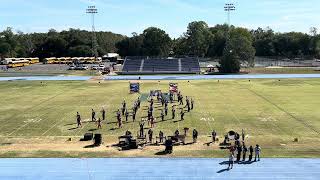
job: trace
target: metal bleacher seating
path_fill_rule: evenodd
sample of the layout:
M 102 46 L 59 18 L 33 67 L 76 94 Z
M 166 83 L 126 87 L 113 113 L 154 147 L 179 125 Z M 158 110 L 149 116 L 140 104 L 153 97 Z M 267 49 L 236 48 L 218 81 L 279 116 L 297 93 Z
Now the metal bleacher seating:
M 179 71 L 179 65 L 177 60 L 175 59 L 149 59 L 144 61 L 143 71 L 150 72 L 175 72 Z
M 121 71 L 126 72 L 139 72 L 141 64 L 141 61 L 143 60 L 139 59 L 132 59 L 130 60 L 126 60 L 124 64 L 123 70 Z
M 181 61 L 181 71 L 186 72 L 200 72 L 200 67 L 199 62 L 197 58 L 182 58 Z
M 125 60 L 122 72 L 124 74 L 137 74 L 146 73 L 150 74 L 165 73 L 199 73 L 200 71 L 200 67 L 199 62 L 197 58 L 167 58 L 163 59 L 159 58 L 154 58 L 142 57 L 138 58 L 130 57 Z

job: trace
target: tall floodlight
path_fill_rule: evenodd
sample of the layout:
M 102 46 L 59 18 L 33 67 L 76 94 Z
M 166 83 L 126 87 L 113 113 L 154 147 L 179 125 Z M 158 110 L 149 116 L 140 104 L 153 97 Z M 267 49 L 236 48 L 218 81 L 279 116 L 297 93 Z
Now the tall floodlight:
M 97 8 L 94 6 L 88 6 L 87 10 L 86 8 L 86 13 L 91 15 L 92 19 L 92 55 L 96 58 L 98 57 L 98 53 L 97 49 L 98 47 L 96 35 L 95 26 L 95 14 L 99 13 L 98 12 Z
M 226 5 L 225 3 L 224 9 L 228 14 L 228 24 L 230 27 L 230 13 L 231 11 L 235 11 L 236 9 L 233 3 L 227 3 Z

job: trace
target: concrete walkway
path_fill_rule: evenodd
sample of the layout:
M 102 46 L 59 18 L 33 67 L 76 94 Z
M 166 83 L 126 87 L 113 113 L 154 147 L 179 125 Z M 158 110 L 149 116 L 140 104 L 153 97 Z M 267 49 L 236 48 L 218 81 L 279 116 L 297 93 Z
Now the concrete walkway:
M 235 164 L 234 169 L 228 171 L 225 162 L 226 159 L 200 159 L 196 158 L 192 159 L 180 158 L 182 159 L 168 158 L 128 158 L 88 159 L 18 159 L 0 159 L 0 179 L 7 180 L 33 179 L 42 180 L 75 179 L 102 180 L 100 179 L 113 180 L 142 180 L 146 179 L 167 180 L 187 180 L 218 179 L 233 179 L 237 180 L 241 179 L 264 180 L 276 179 L 305 180 L 318 180 L 320 176 L 320 159 L 263 159 L 259 162 L 248 164 Z

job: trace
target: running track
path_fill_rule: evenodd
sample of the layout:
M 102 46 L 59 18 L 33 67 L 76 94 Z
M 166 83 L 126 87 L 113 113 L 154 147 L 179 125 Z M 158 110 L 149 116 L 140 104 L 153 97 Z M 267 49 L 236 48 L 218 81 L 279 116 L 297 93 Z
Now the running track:
M 235 164 L 234 168 L 230 171 L 226 170 L 227 165 L 223 163 L 226 159 L 197 159 L 199 158 L 190 159 L 180 158 L 182 159 L 166 158 L 161 159 L 157 158 L 129 158 L 87 159 L 18 159 L 0 159 L 0 179 L 7 180 L 16 180 L 24 179 L 31 180 L 38 179 L 36 180 L 78 179 L 99 180 L 103 179 L 110 180 L 143 180 L 147 179 L 158 180 L 206 180 L 204 179 L 246 180 L 250 179 L 255 180 L 285 179 L 296 180 L 319 180 L 320 174 L 320 159 L 262 159 L 261 161 L 250 164 Z
M 106 80 L 138 80 L 140 76 L 142 80 L 194 80 L 217 79 L 286 79 L 309 78 L 320 78 L 320 74 L 248 74 L 246 75 L 154 75 L 132 76 L 104 76 L 103 79 Z M 92 76 L 29 76 L 25 77 L 0 77 L 0 81 L 16 81 L 20 80 L 37 81 L 84 81 L 89 80 L 93 78 Z

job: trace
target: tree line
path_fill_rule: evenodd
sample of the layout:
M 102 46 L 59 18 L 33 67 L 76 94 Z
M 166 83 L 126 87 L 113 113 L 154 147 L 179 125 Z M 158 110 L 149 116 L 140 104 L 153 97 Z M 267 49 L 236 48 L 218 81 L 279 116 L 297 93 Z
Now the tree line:
M 203 21 L 196 21 L 189 24 L 186 32 L 178 38 L 172 39 L 165 31 L 155 27 L 150 27 L 144 30 L 141 34 L 133 33 L 132 37 L 128 37 L 110 32 L 97 32 L 98 52 L 100 56 L 110 52 L 118 52 L 122 57 L 129 56 L 180 56 L 185 55 L 203 57 L 219 58 L 222 69 L 227 69 L 228 72 L 238 71 L 240 64 L 243 63 L 250 65 L 254 65 L 254 56 L 266 56 L 299 57 L 303 56 L 320 57 L 320 36 L 315 28 L 310 28 L 310 34 L 298 32 L 280 33 L 276 33 L 271 28 L 251 30 L 244 28 L 218 24 L 213 27 L 209 27 L 207 23 Z M 32 33 L 26 34 L 22 32 L 13 33 L 12 28 L 8 28 L 0 33 L 0 55 L 2 58 L 7 57 L 37 57 L 41 58 L 50 57 L 66 57 L 70 56 L 79 57 L 92 55 L 92 36 L 91 32 L 77 29 L 70 29 L 65 31 L 59 32 L 52 29 L 45 33 Z
M 48 57 L 85 57 L 92 56 L 92 36 L 91 32 L 83 30 L 75 29 L 70 29 L 66 31 L 57 32 L 56 30 L 52 29 L 45 33 L 34 33 L 26 34 L 20 31 L 16 33 L 13 32 L 12 28 L 8 28 L 0 33 L 0 55 L 2 58 L 7 57 L 39 57 L 40 59 Z M 125 38 L 124 36 L 119 34 L 115 34 L 111 32 L 96 32 L 98 47 L 98 52 L 101 56 L 109 52 L 116 52 L 117 50 L 115 44 Z
M 189 24 L 186 32 L 178 38 L 174 39 L 170 39 L 169 35 L 163 30 L 153 27 L 146 29 L 143 33 L 139 34 L 134 33 L 132 37 L 126 37 L 120 42 L 116 44 L 119 53 L 123 56 L 157 56 L 180 55 L 191 55 L 201 57 L 222 57 L 228 37 L 230 42 L 241 43 L 237 45 L 251 46 L 254 48 L 256 56 L 282 56 L 286 57 L 309 56 L 320 57 L 320 35 L 317 34 L 317 29 L 312 27 L 309 34 L 299 32 L 277 33 L 269 28 L 264 29 L 260 28 L 255 30 L 251 30 L 239 27 L 229 26 L 225 24 L 212 27 L 209 27 L 204 21 L 196 21 Z

